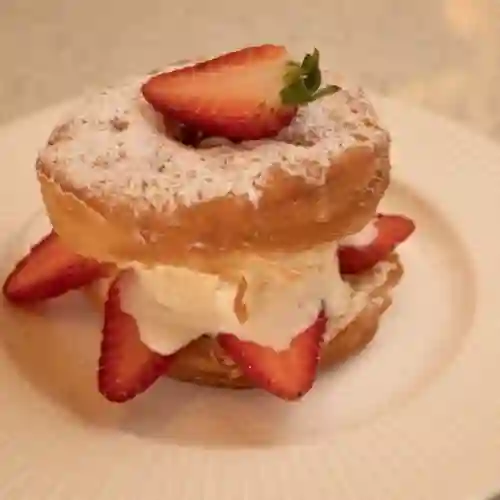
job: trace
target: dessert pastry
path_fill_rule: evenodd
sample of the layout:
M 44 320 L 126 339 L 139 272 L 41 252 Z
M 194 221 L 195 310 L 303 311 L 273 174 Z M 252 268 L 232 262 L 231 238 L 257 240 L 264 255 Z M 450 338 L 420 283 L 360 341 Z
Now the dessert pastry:
M 53 298 L 81 287 L 103 311 L 102 345 L 98 368 L 98 389 L 109 401 L 124 402 L 143 392 L 162 375 L 190 382 L 228 387 L 258 387 L 286 400 L 298 399 L 312 388 L 320 367 L 328 368 L 362 349 L 375 336 L 380 316 L 390 304 L 392 289 L 402 276 L 403 267 L 393 250 L 414 232 L 414 222 L 401 215 L 377 214 L 377 207 L 390 181 L 390 138 L 361 89 L 342 88 L 334 81 L 323 86 L 317 50 L 295 63 L 283 46 L 265 45 L 245 48 L 205 61 L 148 76 L 86 98 L 56 127 L 38 158 L 36 169 L 44 204 L 53 229 L 11 272 L 3 287 L 5 297 L 20 306 Z

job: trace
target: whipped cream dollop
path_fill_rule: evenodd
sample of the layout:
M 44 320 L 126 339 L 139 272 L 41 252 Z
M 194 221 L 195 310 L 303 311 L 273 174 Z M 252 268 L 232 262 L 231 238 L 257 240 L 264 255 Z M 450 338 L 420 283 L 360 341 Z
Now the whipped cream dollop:
M 132 265 L 135 271 L 122 291 L 122 309 L 136 318 L 142 340 L 151 350 L 168 355 L 204 334 L 232 333 L 242 340 L 248 340 L 277 349 L 286 349 L 294 337 L 313 323 L 323 308 L 328 318 L 327 334 L 329 338 L 340 322 L 345 322 L 347 316 L 352 316 L 363 307 L 366 301 L 355 300 L 353 288 L 341 278 L 336 254 L 337 244 L 328 243 L 300 253 L 245 257 L 231 267 L 231 276 L 227 277 L 174 266 L 157 266 L 151 269 L 140 265 Z
M 306 251 L 291 254 L 277 253 L 262 255 L 232 256 L 229 274 L 211 274 L 184 267 L 168 266 L 147 267 L 137 263 L 126 264 L 134 270 L 121 294 L 122 309 L 136 319 L 142 340 L 150 349 L 164 355 L 171 354 L 204 334 L 232 333 L 242 340 L 247 340 L 279 350 L 287 348 L 294 337 L 312 324 L 323 309 L 328 321 L 323 341 L 328 342 L 357 316 L 369 302 L 371 292 L 384 283 L 395 264 L 388 262 L 378 263 L 369 277 L 360 277 L 353 283 L 345 282 L 340 274 L 337 253 L 338 246 L 369 246 L 379 234 L 373 220 L 359 232 L 332 243 L 322 244 Z

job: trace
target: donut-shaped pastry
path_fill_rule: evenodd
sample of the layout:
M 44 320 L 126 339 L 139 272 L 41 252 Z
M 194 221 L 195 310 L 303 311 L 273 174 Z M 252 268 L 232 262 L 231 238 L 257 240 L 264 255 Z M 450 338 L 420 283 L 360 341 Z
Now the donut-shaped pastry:
M 341 362 L 367 345 L 376 333 L 379 319 L 391 302 L 391 293 L 404 272 L 395 249 L 414 232 L 415 223 L 403 215 L 377 213 L 377 207 L 390 181 L 389 138 L 363 91 L 319 70 L 319 51 L 306 54 L 301 62 L 292 59 L 285 47 L 268 44 L 241 49 L 204 61 L 151 74 L 84 98 L 62 119 L 39 154 L 36 168 L 45 207 L 54 229 L 17 263 L 2 287 L 5 298 L 20 306 L 57 297 L 71 290 L 85 289 L 102 310 L 101 350 L 97 364 L 97 389 L 111 402 L 125 402 L 144 392 L 163 375 L 183 381 L 234 388 L 257 387 L 285 400 L 296 400 L 312 389 L 318 370 Z
M 210 138 L 193 147 L 180 142 L 165 125 L 165 121 L 144 98 L 140 90 L 148 76 L 84 98 L 55 129 L 39 155 L 36 167 L 44 202 L 55 230 L 65 242 L 80 253 L 104 261 L 179 264 L 201 267 L 235 252 L 263 253 L 272 251 L 295 252 L 359 231 L 372 217 L 389 181 L 389 134 L 380 124 L 372 106 L 362 91 L 356 88 L 345 88 L 299 109 L 291 123 L 272 138 L 239 142 Z

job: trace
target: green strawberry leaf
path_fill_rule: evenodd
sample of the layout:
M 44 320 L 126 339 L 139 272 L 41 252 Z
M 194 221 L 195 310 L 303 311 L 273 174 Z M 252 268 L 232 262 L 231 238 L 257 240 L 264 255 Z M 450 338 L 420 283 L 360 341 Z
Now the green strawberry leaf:
M 314 100 L 324 97 L 324 96 L 333 94 L 341 90 L 341 87 L 340 87 L 336 85 L 328 85 L 317 91 L 314 95 Z
M 319 89 L 321 85 L 321 72 L 319 68 L 319 51 L 315 48 L 312 54 L 306 54 L 301 65 L 302 70 L 306 87 L 313 93 Z
M 300 79 L 293 82 L 286 87 L 281 91 L 281 99 L 284 104 L 296 105 L 305 104 L 309 103 L 311 99 L 311 94 L 305 83 L 303 79 Z
M 315 48 L 311 54 L 306 54 L 301 64 L 294 61 L 289 62 L 284 77 L 284 86 L 280 93 L 283 104 L 288 105 L 303 105 L 328 95 L 330 95 L 340 90 L 340 87 L 335 85 L 327 85 L 321 89 L 322 77 L 319 65 L 319 51 Z

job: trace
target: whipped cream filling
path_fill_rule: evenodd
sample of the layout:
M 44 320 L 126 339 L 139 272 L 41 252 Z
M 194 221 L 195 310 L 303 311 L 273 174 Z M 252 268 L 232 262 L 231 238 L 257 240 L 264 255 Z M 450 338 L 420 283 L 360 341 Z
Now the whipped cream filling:
M 336 255 L 337 244 L 329 243 L 294 255 L 254 256 L 241 259 L 236 268 L 232 267 L 231 277 L 204 273 L 186 268 L 170 266 L 159 266 L 148 268 L 138 264 L 130 265 L 135 271 L 122 291 L 122 309 L 135 317 L 139 328 L 141 339 L 151 350 L 163 354 L 171 354 L 203 334 L 233 333 L 242 340 L 247 340 L 279 350 L 287 348 L 294 337 L 313 323 L 323 308 L 328 319 L 325 341 L 329 340 L 344 327 L 366 306 L 371 290 L 382 283 L 390 269 L 381 269 L 374 283 L 364 284 L 360 281 L 358 291 L 342 279 Z

